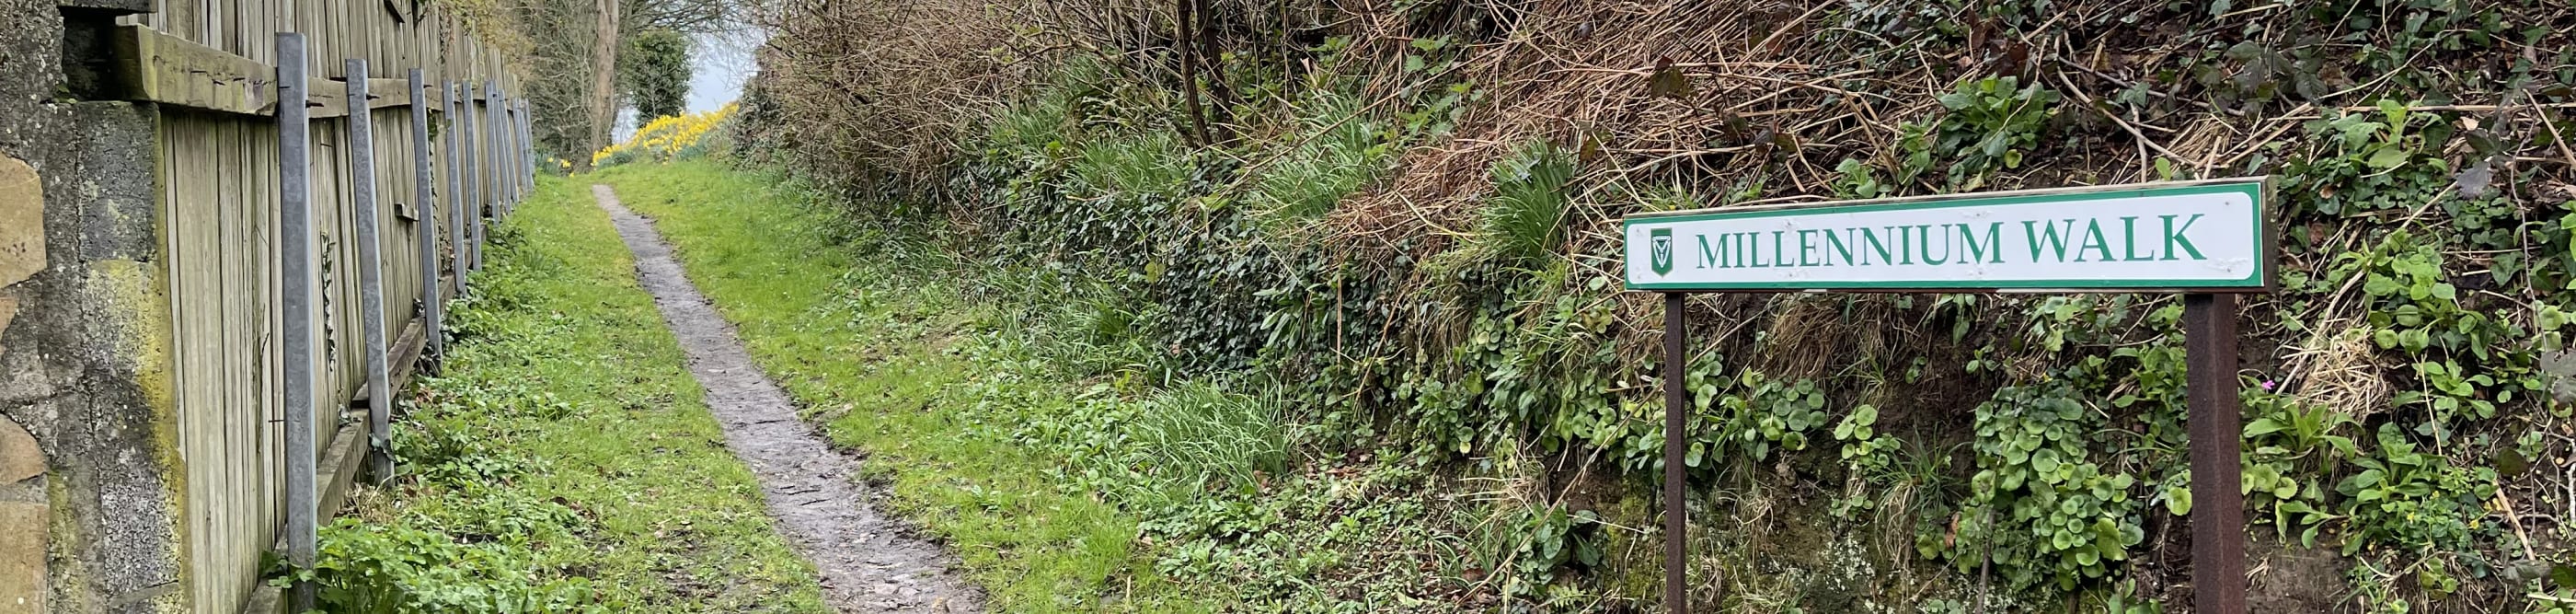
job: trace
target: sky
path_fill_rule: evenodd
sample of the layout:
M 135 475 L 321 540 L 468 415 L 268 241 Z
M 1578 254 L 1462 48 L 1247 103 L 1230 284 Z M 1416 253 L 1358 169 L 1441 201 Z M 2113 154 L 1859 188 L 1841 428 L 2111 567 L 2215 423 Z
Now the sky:
M 687 110 L 694 112 L 704 112 L 720 108 L 738 97 L 746 80 L 756 71 L 752 50 L 764 41 L 766 34 L 756 27 L 747 27 L 735 32 L 699 35 L 693 50 L 693 70 Z
M 757 70 L 752 50 L 765 41 L 765 32 L 756 27 L 745 27 L 734 31 L 695 35 L 692 53 L 692 76 L 686 109 L 693 113 L 716 110 L 739 97 L 745 82 Z M 613 140 L 622 141 L 631 136 L 638 127 L 635 111 L 631 107 L 620 109 L 618 123 L 613 131 Z

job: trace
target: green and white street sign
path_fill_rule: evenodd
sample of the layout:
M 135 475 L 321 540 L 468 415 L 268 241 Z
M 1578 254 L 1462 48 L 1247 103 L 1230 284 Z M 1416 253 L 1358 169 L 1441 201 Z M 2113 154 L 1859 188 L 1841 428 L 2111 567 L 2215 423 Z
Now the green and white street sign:
M 1766 207 L 1740 207 L 1633 215 L 1624 221 L 1626 286 L 1630 289 L 1664 291 L 1901 291 L 2119 292 L 2144 291 L 2261 292 L 2271 286 L 2273 263 L 2267 182 L 2254 178 L 2052 189 Z

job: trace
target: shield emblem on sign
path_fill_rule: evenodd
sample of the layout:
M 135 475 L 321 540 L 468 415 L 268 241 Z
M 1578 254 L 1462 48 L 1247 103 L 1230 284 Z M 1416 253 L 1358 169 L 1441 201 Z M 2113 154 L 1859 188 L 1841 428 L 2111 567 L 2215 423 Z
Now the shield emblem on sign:
M 1651 269 L 1658 275 L 1664 275 L 1669 274 L 1673 267 L 1672 231 L 1668 228 L 1650 230 Z

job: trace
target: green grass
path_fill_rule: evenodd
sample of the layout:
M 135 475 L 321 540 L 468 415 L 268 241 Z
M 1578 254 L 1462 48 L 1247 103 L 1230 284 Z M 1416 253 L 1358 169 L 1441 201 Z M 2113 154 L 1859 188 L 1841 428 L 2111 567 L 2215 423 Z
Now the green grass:
M 623 203 L 655 219 L 663 235 L 677 247 L 696 284 L 736 325 L 754 357 L 811 413 L 818 413 L 833 440 L 868 452 L 863 471 L 892 486 L 901 512 L 947 538 L 1001 610 L 1039 612 L 1100 610 L 1183 612 L 1209 609 L 1146 572 L 1152 561 L 1133 549 L 1139 521 L 1096 498 L 1066 491 L 1050 475 L 1059 462 L 1034 453 L 1005 434 L 959 424 L 947 406 L 974 377 L 970 364 L 938 346 L 991 311 L 959 301 L 951 289 L 894 277 L 940 268 L 926 250 L 863 262 L 839 242 L 852 230 L 831 226 L 835 216 L 810 214 L 807 202 L 765 178 L 730 172 L 703 161 L 668 165 L 621 167 L 596 176 L 617 187 Z
M 1301 430 L 1261 383 L 1246 374 L 1175 374 L 1158 366 L 1167 350 L 1144 342 L 1110 288 L 1025 263 L 966 261 L 939 248 L 941 240 L 855 222 L 844 207 L 790 181 L 701 161 L 613 168 L 593 177 L 616 187 L 626 205 L 654 218 L 699 287 L 736 326 L 755 358 L 836 441 L 866 453 L 863 471 L 892 491 L 894 511 L 944 538 L 1002 612 L 1389 611 L 1429 612 L 1491 609 L 1490 587 L 1459 580 L 1470 567 L 1494 568 L 1469 533 L 1483 507 L 1437 494 L 1473 491 L 1384 454 L 1301 462 L 1293 458 Z
M 353 519 L 326 530 L 321 574 L 342 601 L 367 604 L 334 611 L 472 612 L 477 611 L 824 612 L 813 570 L 774 532 L 754 476 L 722 446 L 722 434 L 651 299 L 634 281 L 630 256 L 584 184 L 546 178 L 512 220 L 497 227 L 487 269 L 477 274 L 477 294 L 452 311 L 453 342 L 443 377 L 424 378 L 415 389 L 415 408 L 395 426 L 399 478 L 390 487 L 361 490 Z

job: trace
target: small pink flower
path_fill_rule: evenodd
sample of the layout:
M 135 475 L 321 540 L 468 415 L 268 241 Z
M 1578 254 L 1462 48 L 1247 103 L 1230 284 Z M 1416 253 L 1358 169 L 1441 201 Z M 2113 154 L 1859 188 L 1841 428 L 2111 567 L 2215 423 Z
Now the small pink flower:
M 2276 382 L 2270 380 L 2266 380 L 2260 383 L 2261 388 L 2267 392 L 2275 390 L 2276 386 Z

